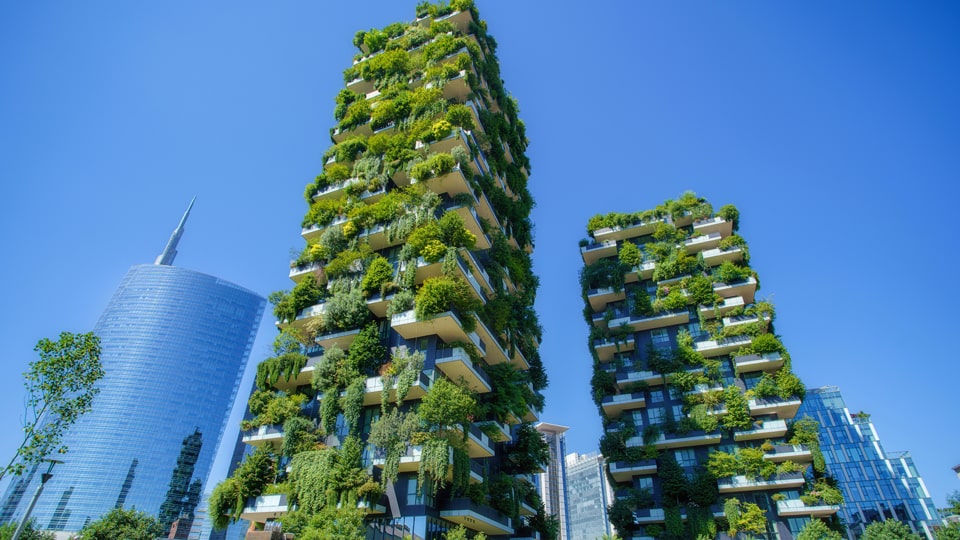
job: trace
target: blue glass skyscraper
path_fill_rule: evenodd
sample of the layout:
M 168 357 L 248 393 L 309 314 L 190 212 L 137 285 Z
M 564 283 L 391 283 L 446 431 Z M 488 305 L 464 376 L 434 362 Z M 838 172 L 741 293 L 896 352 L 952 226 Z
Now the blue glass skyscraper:
M 189 208 L 155 264 L 134 266 L 129 270 L 94 328 L 102 343 L 101 359 L 105 373 L 91 412 L 81 417 L 63 439 L 69 450 L 49 481 L 32 514 L 39 529 L 75 531 L 117 506 L 132 507 L 157 515 L 184 516 L 177 531 L 187 532 L 198 489 L 204 487 L 258 328 L 266 301 L 261 296 L 219 278 L 172 265 Z M 3 505 L 7 519 L 18 517 L 24 510 L 39 478 L 37 474 L 31 485 L 9 490 Z
M 904 522 L 924 538 L 932 538 L 932 527 L 939 524 L 939 514 L 908 452 L 885 452 L 869 415 L 861 412 L 850 414 L 837 387 L 828 386 L 808 391 L 797 416 L 810 415 L 820 424 L 820 444 L 829 473 L 836 478 L 846 499 L 838 514 L 847 526 L 849 539 L 858 538 L 870 522 L 891 519 Z

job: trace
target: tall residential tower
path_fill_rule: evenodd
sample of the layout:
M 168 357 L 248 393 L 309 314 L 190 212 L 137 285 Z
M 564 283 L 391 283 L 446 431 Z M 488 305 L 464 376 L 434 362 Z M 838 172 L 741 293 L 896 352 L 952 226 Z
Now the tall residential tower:
M 104 375 L 91 411 L 80 418 L 63 437 L 69 451 L 47 484 L 32 515 L 40 529 L 76 531 L 116 507 L 123 506 L 163 515 L 167 528 L 178 517 L 187 529 L 202 485 L 206 482 L 219 440 L 226 423 L 266 302 L 259 295 L 216 277 L 172 265 L 190 207 L 155 264 L 135 266 L 128 271 L 93 330 L 101 339 Z M 26 506 L 29 498 L 21 495 L 35 490 L 14 484 L 2 509 L 16 519 Z
M 585 265 L 580 275 L 594 367 L 592 391 L 606 430 L 600 445 L 617 489 L 609 518 L 622 536 L 656 537 L 665 532 L 676 537 L 746 533 L 756 537 L 790 539 L 813 517 L 836 514 L 839 494 L 823 477 L 822 460 L 817 460 L 815 424 L 794 421 L 805 387 L 792 372 L 789 353 L 773 331 L 774 305 L 757 297 L 758 278 L 749 265 L 747 242 L 737 234 L 740 213 L 731 205 L 715 211 L 707 201 L 689 193 L 648 211 L 597 215 L 588 222 L 589 239 L 580 244 Z M 809 481 L 804 475 L 812 462 L 818 464 Z
M 276 356 L 260 364 L 245 441 L 259 448 L 215 491 L 210 501 L 210 514 L 247 518 L 267 535 L 279 527 L 292 534 L 343 527 L 366 527 L 367 539 L 438 538 L 457 525 L 495 537 L 530 537 L 555 525 L 545 516 L 531 479 L 549 459 L 548 448 L 531 423 L 537 421 L 546 379 L 538 352 L 539 327 L 533 305 L 538 281 L 531 269 L 532 234 L 525 132 L 514 101 L 503 89 L 493 41 L 470 0 L 455 0 L 449 4 L 419 4 L 415 20 L 357 33 L 354 42 L 360 51 L 344 73 L 345 87 L 337 94 L 331 147 L 324 156 L 322 172 L 305 190 L 309 208 L 301 224 L 306 246 L 290 271 L 294 290 L 272 296 L 280 330 Z

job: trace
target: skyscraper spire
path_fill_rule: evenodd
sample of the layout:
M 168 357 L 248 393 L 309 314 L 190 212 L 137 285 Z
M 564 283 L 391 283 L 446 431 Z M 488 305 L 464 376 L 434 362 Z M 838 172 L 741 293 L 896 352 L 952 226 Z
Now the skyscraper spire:
M 197 196 L 194 196 L 175 230 L 174 230 L 163 251 L 156 259 L 155 264 L 160 265 L 172 265 L 177 253 L 176 249 L 180 239 L 182 237 L 185 223 L 189 215 Z

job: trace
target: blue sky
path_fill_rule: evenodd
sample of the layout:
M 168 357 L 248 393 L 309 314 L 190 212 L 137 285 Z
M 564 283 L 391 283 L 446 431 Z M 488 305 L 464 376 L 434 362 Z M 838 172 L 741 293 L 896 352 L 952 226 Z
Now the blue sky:
M 595 451 L 601 426 L 589 393 L 590 359 L 576 275 L 581 265 L 577 243 L 591 214 L 647 209 L 690 188 L 716 204 L 736 203 L 764 295 L 778 305 L 777 328 L 807 386 L 839 385 L 850 409 L 871 412 L 886 450 L 910 450 L 938 505 L 960 484 L 950 467 L 960 462 L 960 441 L 952 411 L 960 372 L 952 346 L 959 326 L 955 205 L 960 193 L 960 69 L 960 11 L 948 2 L 638 2 L 544 3 L 477 0 L 496 40 L 505 86 L 518 99 L 529 137 L 536 234 L 535 268 L 542 281 L 537 305 L 545 331 L 542 353 L 551 381 L 543 420 L 569 426 L 568 451 Z M 0 223 L 4 247 L 0 278 L 5 305 L 0 326 L 0 349 L 8 376 L 0 380 L 0 441 L 0 456 L 13 454 L 23 394 L 20 378 L 38 338 L 91 328 L 129 265 L 153 262 L 192 195 L 198 197 L 176 264 L 228 279 L 264 294 L 292 286 L 286 277 L 291 248 L 301 248 L 302 187 L 317 174 L 332 122 L 333 100 L 353 53 L 353 32 L 413 18 L 414 3 L 380 0 L 358 4 L 312 2 L 100 3 L 7 3 L 0 7 Z M 253 363 L 268 355 L 274 322 L 267 317 L 254 350 Z

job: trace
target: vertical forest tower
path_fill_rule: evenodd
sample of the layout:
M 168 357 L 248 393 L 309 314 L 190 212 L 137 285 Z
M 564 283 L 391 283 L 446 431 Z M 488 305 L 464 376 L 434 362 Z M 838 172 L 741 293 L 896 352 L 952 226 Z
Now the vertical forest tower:
M 301 227 L 306 246 L 290 270 L 293 290 L 272 295 L 279 331 L 274 356 L 259 364 L 244 440 L 258 449 L 211 495 L 210 510 L 224 526 L 228 517 L 248 519 L 267 536 L 276 528 L 297 535 L 347 528 L 371 538 L 441 538 L 444 533 L 518 538 L 555 535 L 556 523 L 546 516 L 531 479 L 550 458 L 544 442 L 532 426 L 542 408 L 546 377 L 538 353 L 539 326 L 533 305 L 538 282 L 531 269 L 532 234 L 525 131 L 515 103 L 502 87 L 494 43 L 471 1 L 419 5 L 414 21 L 356 33 L 354 43 L 360 50 L 344 74 L 345 86 L 336 97 L 332 145 L 323 158 L 323 170 L 305 191 L 308 208 Z
M 793 538 L 813 518 L 831 520 L 843 498 L 826 472 L 818 443 L 816 421 L 795 418 L 806 388 L 791 370 L 790 356 L 773 330 L 774 305 L 757 297 L 759 281 L 750 266 L 747 242 L 737 234 L 739 212 L 729 204 L 715 212 L 707 201 L 688 193 L 653 209 L 635 213 L 613 213 L 592 217 L 587 228 L 591 238 L 580 243 L 585 265 L 581 273 L 586 321 L 590 326 L 590 350 L 594 358 L 593 395 L 605 426 L 601 445 L 616 492 L 609 518 L 623 538 L 667 538 L 730 537 Z

